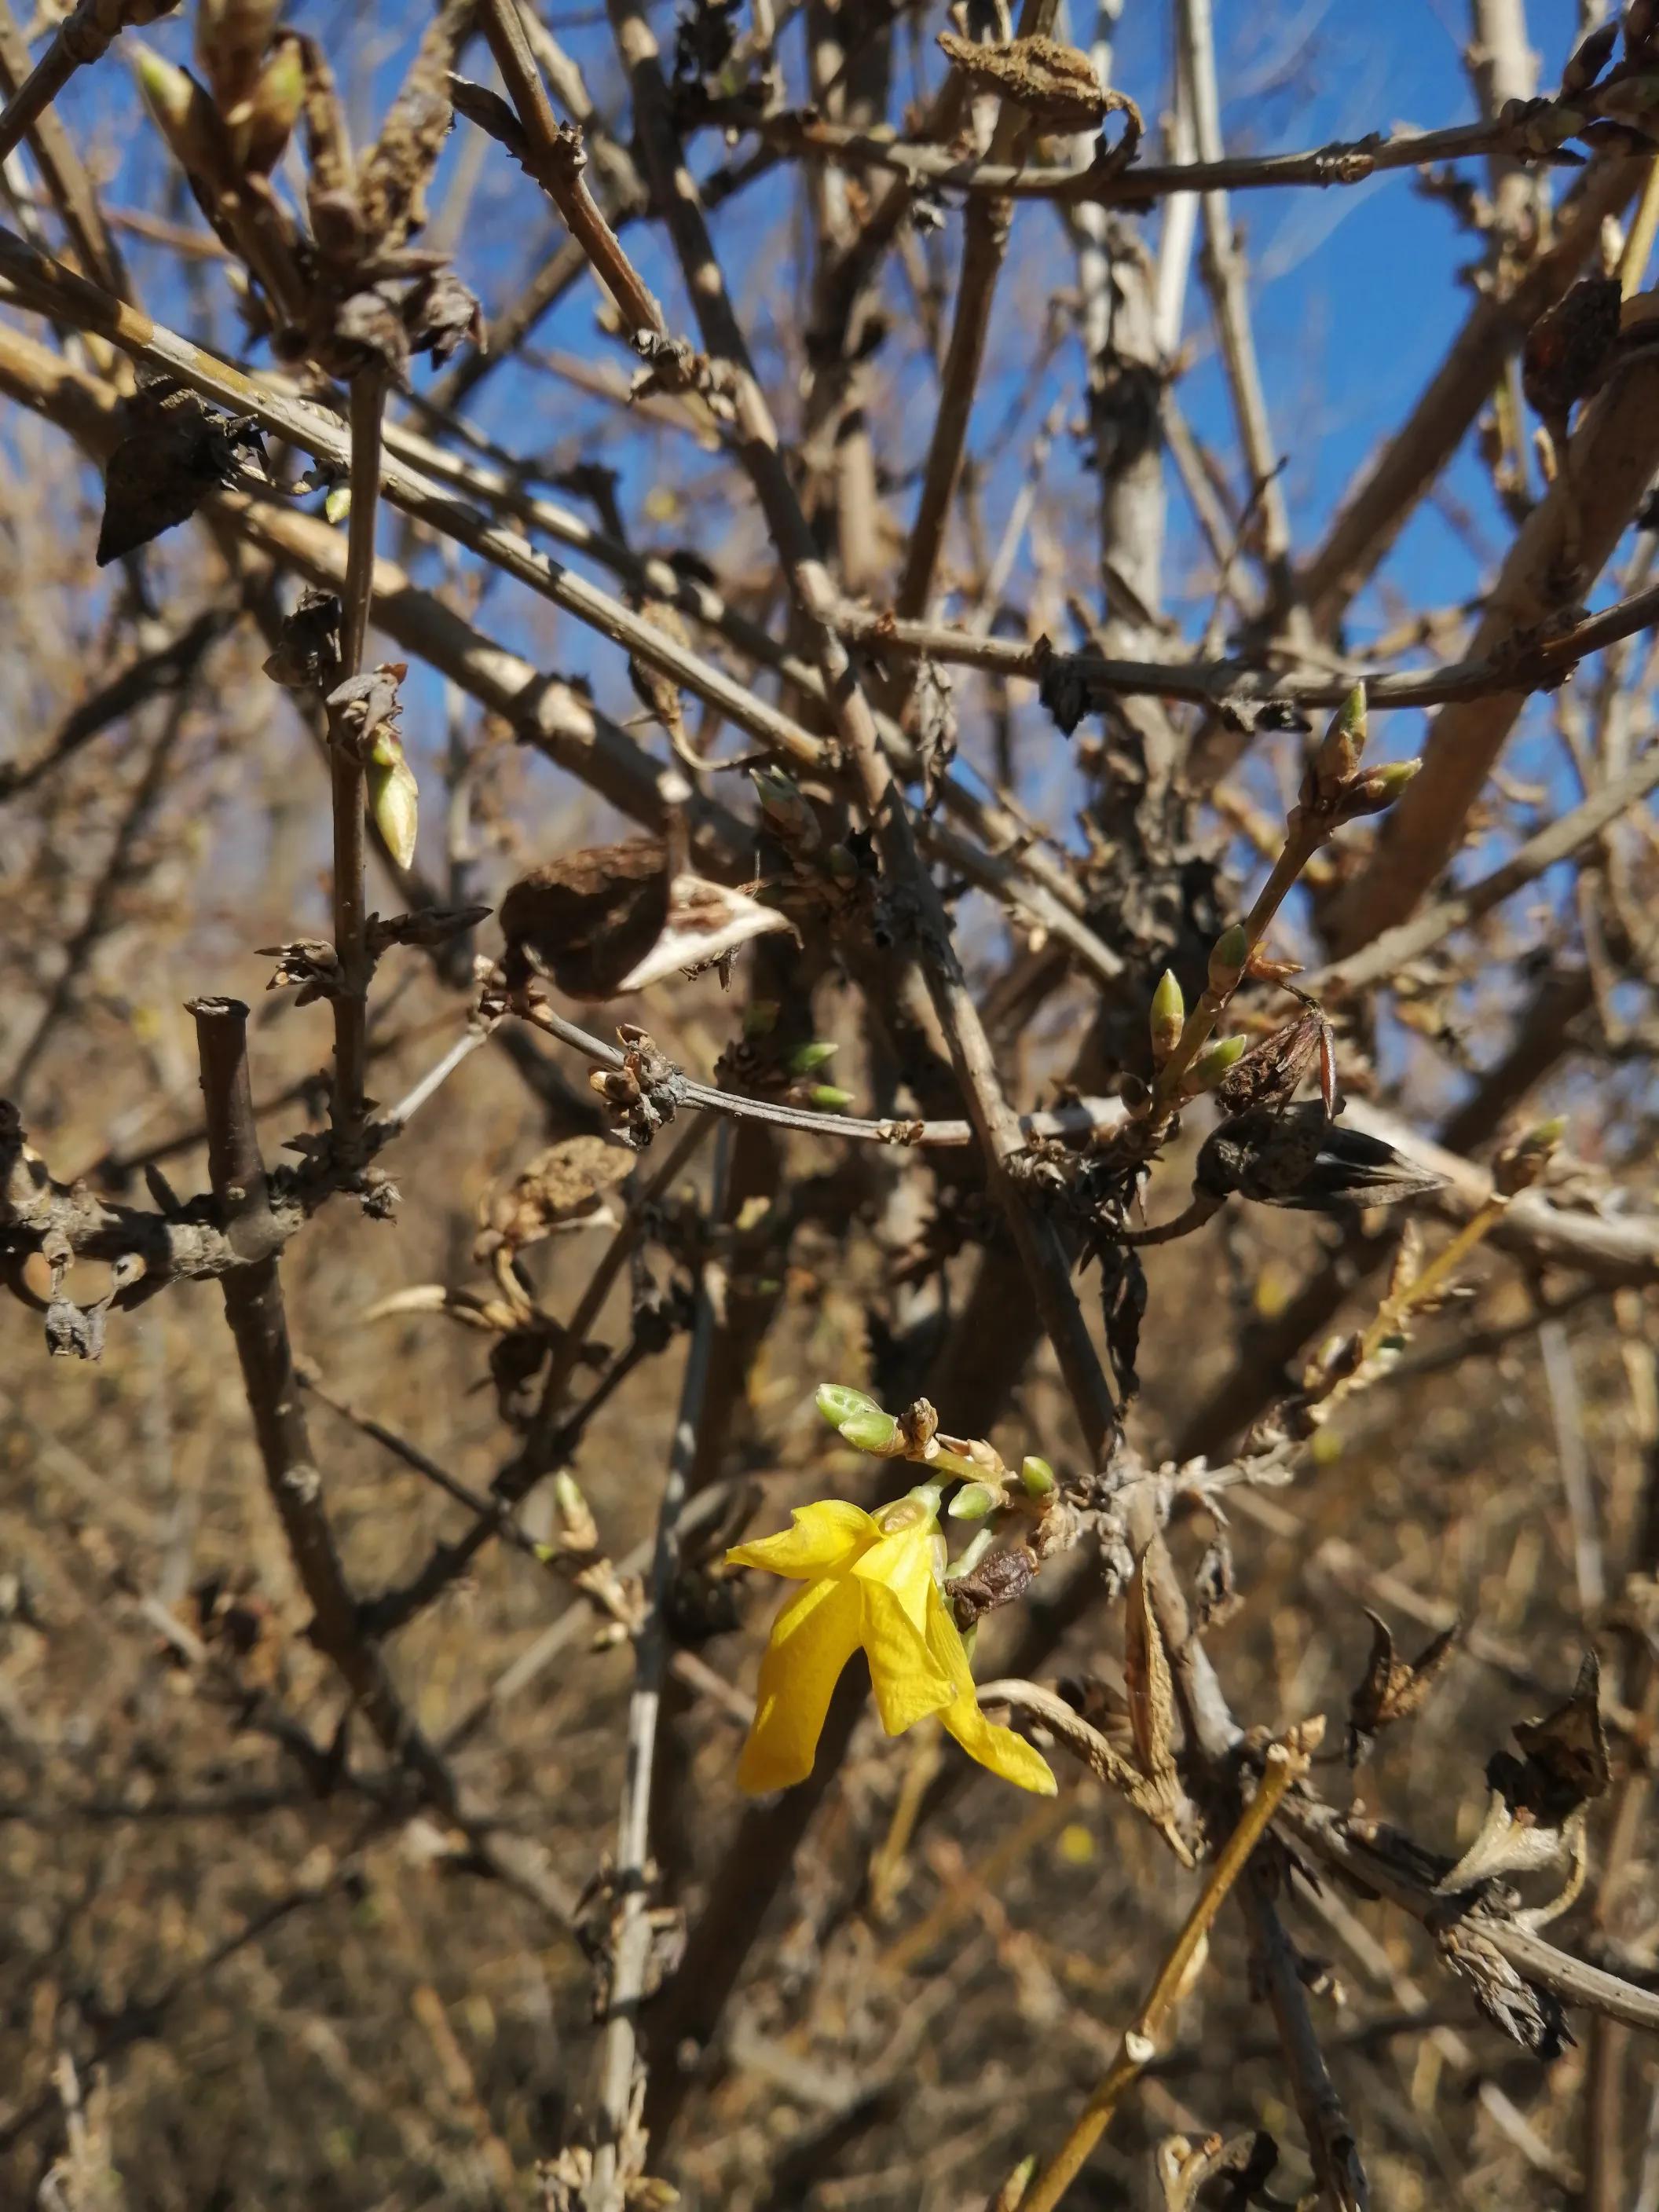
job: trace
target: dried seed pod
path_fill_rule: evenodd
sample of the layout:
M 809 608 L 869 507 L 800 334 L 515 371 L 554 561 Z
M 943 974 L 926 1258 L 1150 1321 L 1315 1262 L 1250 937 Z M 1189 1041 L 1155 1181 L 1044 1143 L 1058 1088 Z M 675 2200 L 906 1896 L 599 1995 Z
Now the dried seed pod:
M 1419 1167 L 1382 1140 L 1357 1130 L 1344 1129 L 1327 1114 L 1322 1101 L 1312 1100 L 1282 1109 L 1255 1107 L 1220 1124 L 1200 1150 L 1194 1188 L 1217 1200 L 1238 1194 L 1256 1201 L 1307 1210 L 1338 1212 L 1345 1207 L 1395 1204 L 1438 1188 L 1444 1178 Z

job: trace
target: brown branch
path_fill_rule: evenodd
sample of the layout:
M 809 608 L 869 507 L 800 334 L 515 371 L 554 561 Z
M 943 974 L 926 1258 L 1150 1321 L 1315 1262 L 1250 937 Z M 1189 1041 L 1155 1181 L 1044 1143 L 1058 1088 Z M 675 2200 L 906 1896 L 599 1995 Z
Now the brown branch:
M 1255 1973 L 1272 2008 L 1316 2182 L 1332 2212 L 1366 2212 L 1370 2197 L 1356 2139 L 1331 2076 L 1312 2021 L 1295 1951 L 1279 1917 L 1275 1901 L 1279 1870 L 1263 1852 L 1249 1867 L 1238 1893 L 1251 1932 Z
M 1420 910 L 1412 919 L 1381 933 L 1362 950 L 1305 978 L 1302 986 L 1314 994 L 1341 996 L 1388 981 L 1458 930 L 1468 926 L 1553 866 L 1589 852 L 1619 818 L 1659 786 L 1659 746 L 1654 747 L 1630 769 L 1523 843 L 1509 858 L 1466 889 Z
M 1356 185 L 1376 174 L 1500 152 L 1534 160 L 1521 125 L 1503 120 L 1333 143 L 1317 149 L 1179 163 L 1133 165 L 1123 171 L 1095 161 L 1083 167 L 1054 168 L 959 156 L 947 150 L 837 125 L 809 112 L 786 111 L 757 118 L 748 113 L 731 118 L 783 151 L 897 174 L 912 185 L 984 198 L 1137 207 L 1180 193 Z M 1594 92 L 1572 103 L 1552 103 L 1531 126 L 1542 137 L 1566 124 L 1570 115 L 1588 122 L 1600 112 Z
M 1659 356 L 1638 351 L 1624 362 L 1572 441 L 1569 462 L 1515 540 L 1472 641 L 1473 657 L 1491 656 L 1527 643 L 1573 591 L 1600 571 L 1638 508 L 1659 462 Z M 1431 727 L 1419 773 L 1387 817 L 1368 863 L 1330 909 L 1328 925 L 1339 954 L 1356 950 L 1410 915 L 1457 849 L 1472 806 L 1516 725 L 1527 696 L 1524 684 L 1443 709 Z M 1659 295 L 1635 301 L 1638 319 L 1655 319 Z M 1580 574 L 1563 575 L 1564 559 Z
M 295 1371 L 276 1256 L 280 1243 L 253 1117 L 246 1049 L 246 1007 L 232 1000 L 206 999 L 193 1001 L 207 1124 L 210 1172 L 226 1239 L 242 1263 L 222 1279 L 226 1316 L 236 1349 L 270 1497 L 283 1530 L 298 1579 L 312 1607 L 309 1638 L 337 1670 L 382 1747 L 416 1778 L 434 1807 L 465 1830 L 483 1863 L 566 1925 L 574 1917 L 575 1900 L 532 1844 L 492 1834 L 464 1801 L 453 1772 L 403 1706 L 378 1643 L 365 1630 L 336 1546 Z

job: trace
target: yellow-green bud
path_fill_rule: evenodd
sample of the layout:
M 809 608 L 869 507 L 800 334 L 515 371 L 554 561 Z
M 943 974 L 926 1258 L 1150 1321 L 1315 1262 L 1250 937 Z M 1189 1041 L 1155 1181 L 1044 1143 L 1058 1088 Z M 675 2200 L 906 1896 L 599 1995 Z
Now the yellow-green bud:
M 1420 759 L 1382 765 L 1358 775 L 1342 797 L 1340 818 L 1349 819 L 1383 811 L 1395 802 L 1422 767 Z
M 1037 1497 L 1050 1494 L 1057 1489 L 1057 1479 L 1051 1465 L 1042 1456 L 1029 1455 L 1022 1459 L 1019 1471 L 1021 1482 L 1028 1495 Z
M 1249 946 L 1247 933 L 1241 923 L 1229 927 L 1216 942 L 1211 951 L 1208 963 L 1208 984 L 1212 992 L 1218 994 L 1230 993 L 1237 985 L 1243 975 L 1249 958 Z
M 787 1063 L 788 1073 L 798 1078 L 814 1073 L 832 1058 L 838 1048 L 834 1041 L 815 1040 L 800 1046 L 790 1055 Z
M 811 1087 L 807 1094 L 809 1103 L 813 1109 L 828 1113 L 842 1113 L 854 1103 L 854 1094 L 837 1086 L 821 1085 Z
M 306 76 L 301 46 L 296 35 L 283 34 L 264 65 L 248 98 L 228 118 L 235 151 L 250 173 L 266 175 L 272 170 L 286 148 L 305 102 Z
M 1212 1041 L 1195 1058 L 1187 1079 L 1188 1085 L 1194 1093 L 1212 1089 L 1242 1056 L 1247 1048 L 1247 1041 L 1242 1036 Z
M 1362 683 L 1352 690 L 1328 726 L 1313 761 L 1314 782 L 1321 798 L 1334 799 L 1358 768 L 1367 738 L 1367 715 L 1365 688 Z
M 946 1510 L 949 1517 L 958 1520 L 971 1521 L 982 1520 L 1003 1503 L 1001 1493 L 995 1488 L 983 1482 L 971 1481 L 963 1485 L 954 1496 Z
M 325 495 L 324 511 L 325 519 L 330 524 L 337 526 L 349 518 L 351 507 L 351 491 L 349 484 L 342 483 L 331 487 Z
M 1173 1054 L 1179 1042 L 1185 1019 L 1185 1003 L 1180 983 L 1172 971 L 1165 969 L 1154 993 L 1151 1007 L 1151 1047 L 1154 1064 L 1161 1066 Z
M 814 1397 L 818 1411 L 848 1443 L 860 1449 L 882 1455 L 890 1455 L 903 1445 L 898 1421 L 865 1393 L 847 1386 L 827 1383 L 819 1385 Z
M 416 845 L 419 792 L 416 779 L 396 740 L 379 739 L 366 769 L 370 814 L 393 860 L 403 868 L 412 864 Z
M 135 42 L 132 50 L 135 70 L 144 101 L 171 151 L 189 174 L 217 191 L 233 190 L 237 178 L 224 127 L 205 89 L 191 75 L 140 42 Z

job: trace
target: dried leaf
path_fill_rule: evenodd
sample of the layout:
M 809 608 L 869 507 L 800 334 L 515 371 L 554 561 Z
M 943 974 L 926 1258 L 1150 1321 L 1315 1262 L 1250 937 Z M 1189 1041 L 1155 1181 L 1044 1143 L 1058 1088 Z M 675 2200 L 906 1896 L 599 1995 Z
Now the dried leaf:
M 176 385 L 153 382 L 128 404 L 132 428 L 111 453 L 106 467 L 104 512 L 96 552 L 97 566 L 108 565 L 194 515 L 212 493 L 234 480 L 243 453 L 261 452 L 256 426 L 214 411 L 193 392 Z
M 502 1250 L 514 1254 L 539 1241 L 559 1228 L 589 1224 L 605 1212 L 603 1194 L 625 1180 L 636 1164 L 630 1151 L 599 1137 L 579 1135 L 553 1145 L 531 1159 L 505 1187 L 497 1183 L 479 1204 L 480 1233 L 474 1244 L 474 1258 L 483 1261 Z
M 1455 1650 L 1462 1631 L 1457 1620 L 1431 1641 L 1412 1662 L 1397 1658 L 1390 1631 L 1382 1617 L 1367 1607 L 1367 1616 L 1373 1625 L 1373 1643 L 1366 1675 L 1352 1696 L 1349 1711 L 1348 1758 L 1352 1765 L 1368 1753 L 1372 1739 L 1385 1727 L 1414 1716 L 1421 1708 Z
M 1102 1308 L 1107 1344 L 1125 1406 L 1139 1394 L 1139 1382 L 1136 1366 L 1140 1334 L 1147 1304 L 1147 1281 L 1139 1254 L 1130 1247 L 1106 1246 L 1100 1255 Z
M 1171 1670 L 1152 1606 L 1144 1552 L 1137 1562 L 1128 1593 L 1126 1632 L 1125 1671 L 1129 1714 L 1141 1773 L 1172 1816 L 1181 1792 L 1174 1754 L 1176 1717 Z
M 1564 1705 L 1541 1720 L 1517 1723 L 1512 1730 L 1526 1757 L 1522 1802 L 1539 1817 L 1559 1820 L 1586 1801 L 1601 1796 L 1609 1785 L 1610 1770 L 1606 1735 L 1599 1711 L 1600 1658 L 1593 1648 L 1584 1655 L 1573 1694 Z
M 1127 95 L 1102 87 L 1090 58 L 1074 48 L 1039 34 L 989 46 L 946 31 L 936 41 L 952 64 L 978 92 L 999 94 L 1050 132 L 1073 134 L 1096 129 L 1114 112 L 1126 115 L 1126 137 L 1114 153 L 1118 162 L 1128 161 L 1145 132 L 1138 106 Z
M 1206 2198 L 1206 2204 L 1237 2209 L 1261 2200 L 1261 2188 L 1279 2161 L 1274 2138 L 1262 2131 L 1255 2131 L 1226 2140 L 1215 2134 L 1196 2143 L 1180 2135 L 1165 2137 L 1158 2148 L 1156 2169 L 1163 2198 L 1164 2212 L 1198 2212 L 1200 2192 L 1210 2183 L 1225 2179 L 1229 2186 Z

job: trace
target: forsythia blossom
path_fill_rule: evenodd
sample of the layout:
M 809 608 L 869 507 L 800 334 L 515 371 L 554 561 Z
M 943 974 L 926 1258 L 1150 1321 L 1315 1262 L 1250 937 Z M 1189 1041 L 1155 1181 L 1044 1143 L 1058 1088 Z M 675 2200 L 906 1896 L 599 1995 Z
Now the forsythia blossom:
M 872 1516 L 850 1503 L 831 1499 L 794 1510 L 792 1530 L 732 1548 L 727 1559 L 805 1583 L 775 1621 L 760 1672 L 756 1719 L 742 1755 L 738 1778 L 744 1790 L 756 1795 L 797 1784 L 809 1774 L 834 1686 L 856 1649 L 866 1652 L 880 1718 L 888 1735 L 898 1735 L 933 1713 L 969 1755 L 1006 1780 L 1043 1795 L 1055 1792 L 1055 1778 L 1040 1754 L 1012 1730 L 988 1722 L 980 1711 L 964 1644 L 935 1577 L 937 1493 L 925 1489 Z

